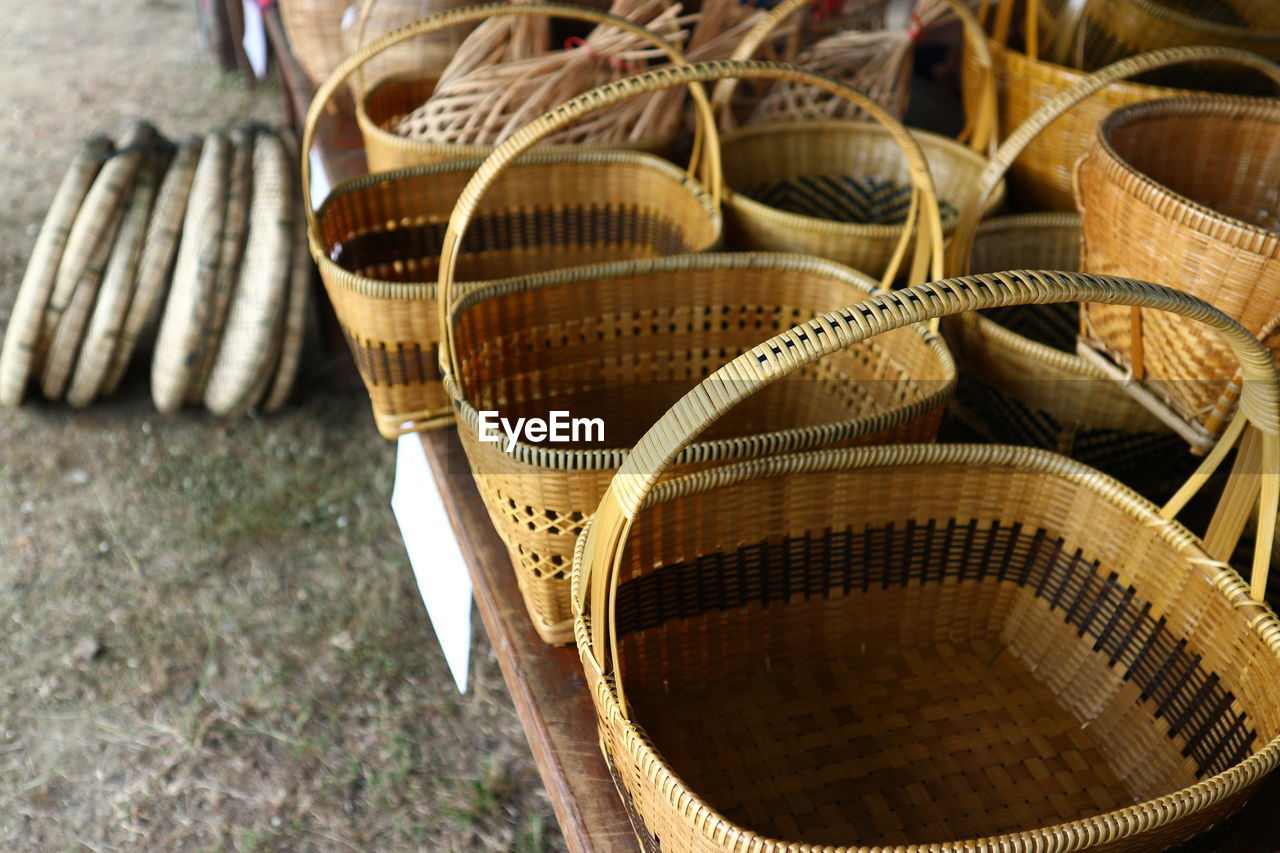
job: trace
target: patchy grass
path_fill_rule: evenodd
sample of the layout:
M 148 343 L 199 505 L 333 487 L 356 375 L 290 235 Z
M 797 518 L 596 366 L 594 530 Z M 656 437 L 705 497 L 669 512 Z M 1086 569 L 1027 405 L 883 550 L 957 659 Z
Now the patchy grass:
M 388 507 L 393 447 L 375 438 L 358 398 L 315 399 L 281 418 L 225 426 L 199 415 L 157 419 L 142 401 L 105 405 L 90 419 L 42 406 L 0 415 L 9 436 L 0 466 L 0 497 L 23 510 L 1 521 L 0 618 L 10 635 L 0 655 L 0 809 L 4 849 L 57 849 L 78 844 L 192 850 L 557 850 L 561 846 L 492 656 L 481 636 L 473 695 L 456 695 L 418 598 Z
M 43 402 L 0 413 L 0 779 L 0 850 L 9 851 L 555 851 L 563 847 L 488 644 L 478 635 L 470 696 L 457 696 L 415 588 L 388 505 L 395 447 L 376 436 L 363 394 L 335 393 L 322 365 L 303 400 L 278 417 L 224 423 L 196 411 L 160 418 L 149 403 L 144 375 L 135 376 L 118 398 L 81 412 Z M 0 331 L 6 323 L 31 244 L 62 173 L 84 136 L 113 131 L 128 117 L 150 117 L 171 137 L 210 130 L 242 116 L 278 122 L 281 93 L 271 85 L 249 91 L 195 54 L 194 3 L 130 0 L 103 5 L 54 0 L 38 4 L 1 0 L 4 98 L 0 127 L 8 143 L 0 172 L 6 203 L 0 225 Z

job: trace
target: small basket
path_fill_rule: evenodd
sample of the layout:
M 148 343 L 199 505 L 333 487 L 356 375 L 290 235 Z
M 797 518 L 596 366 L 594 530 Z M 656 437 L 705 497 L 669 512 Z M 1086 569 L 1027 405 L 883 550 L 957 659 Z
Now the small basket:
M 1087 271 L 1178 283 L 1179 289 L 1208 300 L 1261 338 L 1276 334 L 1280 323 L 1280 102 L 1196 97 L 1149 102 L 1115 111 L 1100 127 L 1094 145 L 1078 166 L 1079 204 L 1083 214 L 1082 268 Z M 1164 405 L 1154 410 L 1178 428 L 1197 450 L 1208 450 L 1234 408 L 1236 364 L 1228 347 L 1194 323 L 1154 313 L 1111 306 L 1090 306 L 1086 313 L 1093 354 L 1106 353 Z
M 1074 305 L 1053 304 L 1014 306 L 958 317 L 944 325 L 948 339 L 964 369 L 957 390 L 955 410 L 965 424 L 991 441 L 1040 447 L 1066 455 L 1139 488 L 1162 485 L 1172 460 L 1185 450 L 1185 442 L 1097 369 L 1074 354 L 1080 314 Z M 969 272 L 984 273 L 1015 269 L 1079 270 L 1080 215 L 1052 212 L 992 218 L 981 223 L 974 240 Z
M 910 229 L 911 177 L 898 145 L 883 125 L 859 121 L 820 120 L 763 123 L 724 133 L 721 142 L 724 167 L 726 240 L 733 248 L 807 253 L 831 259 L 878 276 L 889 266 L 904 229 Z M 949 234 L 958 220 L 957 203 L 984 168 L 985 157 L 948 138 L 913 129 L 911 134 L 924 151 L 942 210 L 943 234 Z M 786 0 L 772 9 L 743 40 L 733 54 L 736 60 L 751 56 L 776 25 L 785 20 L 805 0 Z M 722 114 L 732 101 L 733 84 L 718 85 L 713 101 Z M 990 199 L 991 210 L 1002 204 L 1002 187 Z
M 1117 108 L 1142 101 L 1190 93 L 1182 90 L 1117 81 L 1106 86 L 1054 121 L 1009 169 L 1010 195 L 1024 208 L 1038 210 L 1075 211 L 1071 172 L 1077 159 L 1088 150 L 1100 121 Z M 1087 77 L 1089 73 L 1073 69 L 1007 47 L 997 38 L 987 39 L 984 46 L 971 36 L 966 41 L 962 89 L 966 112 L 976 111 L 994 83 L 1000 135 L 1005 137 L 1045 104 Z M 982 58 L 989 54 L 989 68 Z
M 344 44 L 342 28 L 344 16 L 353 5 L 352 0 L 280 0 L 281 20 L 293 54 L 312 83 L 318 85 L 330 75 L 348 53 Z M 442 4 L 439 0 L 378 0 L 376 11 L 371 0 L 363 0 L 358 14 L 364 17 L 356 21 L 361 30 L 384 31 L 397 22 L 410 21 L 439 10 Z M 441 45 L 420 44 L 416 47 L 403 48 L 394 58 L 394 65 L 382 64 L 381 73 L 391 73 L 391 69 L 419 68 L 430 63 L 440 69 Z
M 437 372 L 438 314 L 434 309 L 437 261 L 446 244 L 445 226 L 463 187 L 483 161 L 475 160 L 426 165 L 348 180 L 336 185 L 318 212 L 313 211 L 309 194 L 309 149 L 326 102 L 350 71 L 413 28 L 388 35 L 348 58 L 321 87 L 309 110 L 303 143 L 302 176 L 310 248 L 371 398 L 379 431 L 386 437 L 451 424 L 451 412 Z M 471 283 L 606 261 L 680 254 L 714 247 L 720 235 L 718 146 L 706 94 L 695 84 L 691 90 L 708 142 L 694 155 L 708 186 L 667 161 L 639 152 L 588 150 L 534 152 L 506 171 L 474 214 L 477 224 L 462 249 L 456 280 Z M 485 6 L 484 15 L 523 14 L 527 11 L 595 21 L 602 15 L 590 9 L 541 3 Z M 636 26 L 611 16 L 607 19 L 629 29 Z M 464 9 L 447 15 L 457 18 L 473 13 Z
M 438 143 L 407 137 L 387 128 L 391 122 L 421 106 L 434 91 L 441 68 L 408 70 L 379 78 L 356 98 L 356 121 L 364 141 L 369 172 L 375 173 L 412 166 L 465 159 L 484 158 L 494 149 L 491 145 Z M 442 12 L 396 31 L 378 42 L 379 50 L 361 53 L 370 58 L 403 43 L 462 24 L 471 24 L 499 15 L 542 15 L 616 25 L 662 50 L 674 64 L 684 62 L 682 53 L 667 41 L 641 26 L 625 19 L 586 7 L 564 7 L 543 3 L 521 2 L 482 5 Z M 594 148 L 606 148 L 641 151 L 662 155 L 671 151 L 675 135 L 669 135 L 607 146 L 544 144 L 539 150 L 577 151 Z M 360 67 L 355 65 L 348 74 L 355 73 Z
M 1197 299 L 1154 285 L 1079 274 L 1023 272 L 955 279 L 884 294 L 797 326 L 734 360 L 691 390 L 636 444 L 578 543 L 574 563 L 575 637 L 598 717 L 602 746 L 634 808 L 643 848 L 664 853 L 872 853 L 891 849 L 943 853 L 1139 853 L 1174 846 L 1233 814 L 1280 761 L 1280 622 L 1262 600 L 1280 490 L 1280 387 L 1270 356 L 1241 326 Z M 774 456 L 665 480 L 671 462 L 732 407 L 772 382 L 850 344 L 930 318 L 1014 304 L 1094 300 L 1164 309 L 1200 319 L 1230 339 L 1249 376 L 1236 429 L 1187 486 L 1162 510 L 1098 471 L 1043 450 L 989 445 L 876 446 Z M 1250 424 L 1243 445 L 1258 450 L 1263 468 L 1236 466 L 1222 503 L 1228 517 L 1261 511 L 1252 591 L 1223 560 L 1241 529 L 1224 521 L 1201 541 L 1172 518 Z
M 693 382 L 774 332 L 875 291 L 873 280 L 820 258 L 744 253 L 691 255 L 587 267 L 487 284 L 454 297 L 451 255 L 442 259 L 440 288 L 444 335 L 445 383 L 457 412 L 460 437 L 491 519 L 508 548 L 531 619 L 542 638 L 551 644 L 573 641 L 568 576 L 575 539 L 633 443 Z M 881 346 L 854 349 L 735 413 L 734 422 L 689 450 L 677 465 L 684 471 L 728 460 L 836 444 L 932 440 L 955 380 L 954 364 L 939 337 L 921 327 L 884 339 Z M 818 83 L 838 92 L 838 84 L 804 72 L 773 64 L 713 62 L 639 76 L 577 98 L 524 131 L 518 144 L 501 146 L 464 194 L 446 239 L 464 240 L 475 204 L 523 148 L 579 117 L 625 97 L 685 83 L 737 75 Z M 600 418 L 600 431 L 563 445 L 481 441 L 482 411 L 496 411 L 501 418 L 549 418 L 554 410 L 581 419 Z

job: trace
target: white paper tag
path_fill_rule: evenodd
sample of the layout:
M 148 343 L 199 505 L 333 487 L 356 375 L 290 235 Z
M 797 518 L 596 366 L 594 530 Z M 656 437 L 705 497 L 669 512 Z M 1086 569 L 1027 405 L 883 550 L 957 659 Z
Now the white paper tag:
M 467 567 L 419 434 L 411 433 L 399 437 L 395 478 L 391 502 L 422 598 L 446 660 L 460 692 L 466 693 L 471 640 L 472 583 Z
M 242 42 L 244 50 L 255 76 L 260 80 L 266 78 L 268 67 L 268 44 L 262 7 L 254 0 L 242 0 L 244 27 Z
M 331 185 L 323 160 L 317 149 L 313 147 L 309 154 L 309 158 L 311 169 L 310 187 L 311 191 L 311 198 L 313 206 L 318 209 L 329 193 Z

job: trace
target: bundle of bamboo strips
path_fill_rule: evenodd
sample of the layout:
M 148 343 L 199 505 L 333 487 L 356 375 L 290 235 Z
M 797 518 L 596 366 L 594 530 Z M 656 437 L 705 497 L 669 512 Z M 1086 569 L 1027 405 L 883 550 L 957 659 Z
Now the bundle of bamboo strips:
M 905 114 L 909 95 L 910 73 L 914 45 L 925 29 L 938 25 L 955 16 L 946 0 L 916 0 L 908 26 L 870 31 L 842 30 L 821 39 L 797 54 L 794 61 L 802 67 L 825 74 L 865 94 L 897 116 Z M 863 114 L 848 101 L 812 87 L 780 82 L 771 88 L 750 114 L 750 123 L 829 118 L 864 118 Z
M 581 92 L 666 61 L 661 52 L 630 35 L 602 23 L 584 38 L 567 40 L 565 48 L 517 57 L 487 26 L 481 25 L 466 41 L 428 100 L 413 112 L 390 122 L 393 131 L 411 138 L 447 144 L 498 144 L 529 121 Z M 609 12 L 636 22 L 677 45 L 689 44 L 689 59 L 725 58 L 762 12 L 732 0 L 709 0 L 699 15 L 682 15 L 682 6 L 663 0 L 615 0 Z M 629 100 L 551 138 L 549 142 L 607 144 L 660 138 L 674 134 L 680 123 L 680 90 Z

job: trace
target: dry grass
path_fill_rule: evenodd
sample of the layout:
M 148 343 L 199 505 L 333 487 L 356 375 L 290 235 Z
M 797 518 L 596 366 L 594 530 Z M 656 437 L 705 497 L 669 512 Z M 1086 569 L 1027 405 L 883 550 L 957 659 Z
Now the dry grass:
M 456 695 L 419 600 L 388 505 L 394 450 L 375 435 L 362 394 L 339 394 L 321 372 L 300 401 L 280 417 L 225 424 L 195 412 L 165 419 L 152 412 L 141 375 L 123 390 L 121 399 L 77 414 L 62 406 L 39 404 L 0 413 L 0 795 L 0 850 L 322 850 L 539 851 L 562 847 L 491 651 L 478 636 L 471 696 Z M 127 0 L 102 6 L 58 0 L 37 4 L 0 0 L 3 15 L 0 129 L 11 142 L 0 166 L 0 186 L 9 202 L 0 219 L 0 325 L 6 321 L 31 242 L 58 177 L 82 137 L 135 115 L 150 116 L 170 135 L 210 128 L 236 115 L 278 116 L 279 93 L 270 86 L 250 94 L 194 53 L 193 3 Z

